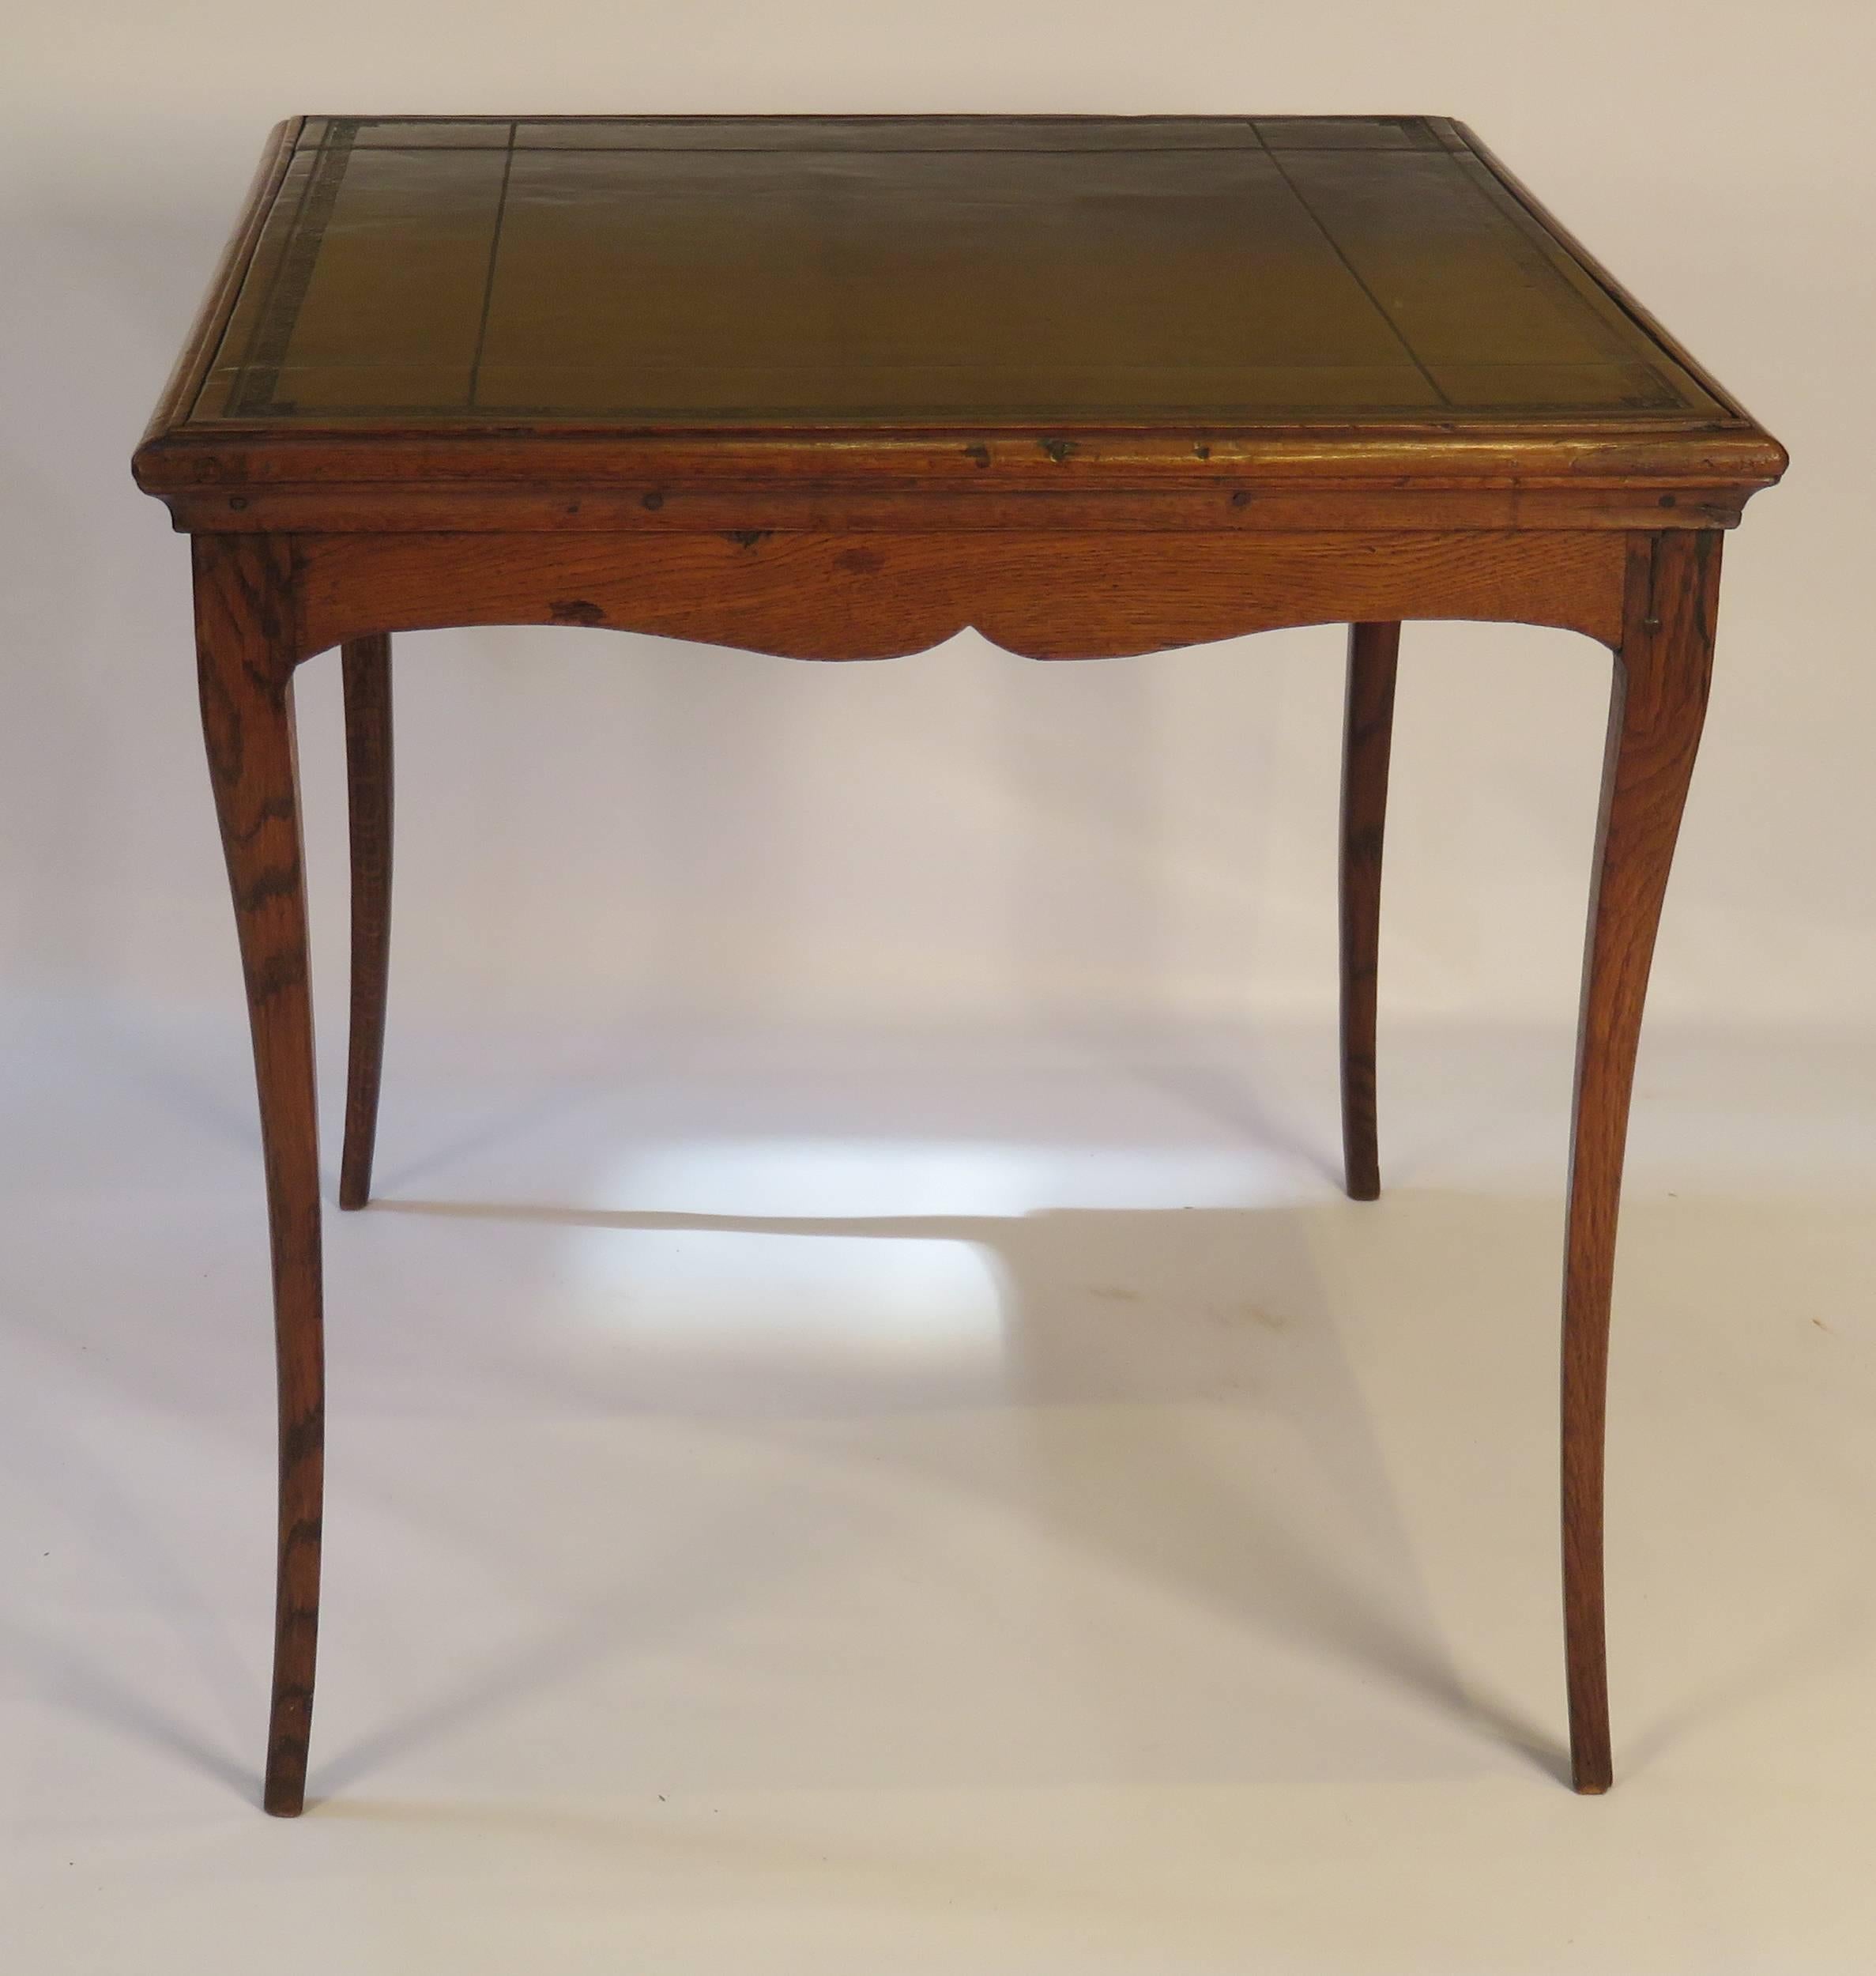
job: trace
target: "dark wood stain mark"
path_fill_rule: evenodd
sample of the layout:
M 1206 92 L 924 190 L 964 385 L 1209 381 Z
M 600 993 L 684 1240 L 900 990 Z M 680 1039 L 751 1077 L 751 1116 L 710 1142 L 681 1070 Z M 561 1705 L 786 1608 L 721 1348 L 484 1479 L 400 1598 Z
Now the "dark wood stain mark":
M 263 1804 L 276 1815 L 294 1816 L 303 1808 L 317 1639 L 320 1569 L 324 1386 L 321 1217 L 312 1026 L 292 687 L 299 650 L 291 551 L 269 538 L 202 536 L 194 539 L 197 641 L 203 731 L 235 910 L 254 1046 L 272 1255 L 278 1405 L 278 1541 L 273 1695 Z

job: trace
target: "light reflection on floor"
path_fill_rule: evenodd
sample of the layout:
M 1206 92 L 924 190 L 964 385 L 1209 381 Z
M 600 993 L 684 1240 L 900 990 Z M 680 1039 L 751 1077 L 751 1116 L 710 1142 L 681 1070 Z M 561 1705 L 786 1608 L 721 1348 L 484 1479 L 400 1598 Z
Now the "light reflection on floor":
M 819 1139 L 687 1141 L 646 1148 L 620 1163 L 594 1192 L 631 1208 L 568 1231 L 567 1271 L 583 1312 L 616 1333 L 704 1352 L 786 1338 L 804 1356 L 838 1347 L 895 1362 L 940 1358 L 989 1373 L 1006 1352 L 1007 1276 L 993 1246 L 966 1237 L 917 1234 L 909 1223 L 1011 1220 L 1043 1212 L 1174 1209 L 1253 1205 L 1260 1163 L 1240 1154 L 1188 1152 L 1157 1158 L 1124 1148 Z M 653 1226 L 661 1215 L 683 1218 L 683 1226 Z
M 1004 1350 L 1003 1306 L 993 1261 L 978 1246 L 967 1241 L 728 1230 L 725 1229 L 583 1229 L 571 1243 L 583 1309 L 627 1339 L 640 1337 L 695 1351 L 732 1351 L 758 1341 L 785 1338 L 803 1355 L 837 1349 L 901 1362 L 931 1358 L 993 1366 Z

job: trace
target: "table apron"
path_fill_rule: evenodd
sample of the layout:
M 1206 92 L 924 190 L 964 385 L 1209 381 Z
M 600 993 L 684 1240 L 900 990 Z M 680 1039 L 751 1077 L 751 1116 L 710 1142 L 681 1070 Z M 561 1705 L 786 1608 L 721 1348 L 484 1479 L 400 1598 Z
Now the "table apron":
M 1010 652 L 1044 659 L 1118 656 L 1204 643 L 1262 630 L 1324 623 L 1433 618 L 1524 622 L 1575 630 L 1611 647 L 1620 643 L 1627 534 L 1618 531 L 1162 532 L 1116 535 L 1064 531 L 814 534 L 741 530 L 718 534 L 316 534 L 269 538 L 288 587 L 292 662 L 364 635 L 468 625 L 561 624 L 631 631 L 808 659 L 878 658 L 928 650 L 969 627 Z

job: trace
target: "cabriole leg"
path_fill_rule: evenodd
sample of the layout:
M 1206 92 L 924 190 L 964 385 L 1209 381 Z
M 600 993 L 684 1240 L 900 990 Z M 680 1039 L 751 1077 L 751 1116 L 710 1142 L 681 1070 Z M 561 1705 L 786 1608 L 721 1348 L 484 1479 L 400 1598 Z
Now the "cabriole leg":
M 320 1214 L 313 1039 L 292 701 L 292 601 L 284 547 L 261 536 L 197 537 L 194 542 L 199 685 L 207 754 L 235 907 L 254 1046 L 271 1241 L 279 1399 L 279 1538 L 274 1669 L 264 1803 L 269 1812 L 292 1816 L 303 1808 L 316 1654 L 322 1492 L 323 1368 Z
M 1656 929 L 1703 721 L 1709 679 L 1722 540 L 1717 532 L 1679 531 L 1634 538 L 1630 549 L 1622 644 L 1617 654 L 1589 912 L 1578 1047 L 1564 1283 L 1561 1446 L 1564 1586 L 1573 1782 L 1580 1793 L 1601 1793 L 1611 1782 L 1605 1638 L 1603 1544 L 1606 1393 L 1612 1270 L 1627 1122 L 1639 1033 Z

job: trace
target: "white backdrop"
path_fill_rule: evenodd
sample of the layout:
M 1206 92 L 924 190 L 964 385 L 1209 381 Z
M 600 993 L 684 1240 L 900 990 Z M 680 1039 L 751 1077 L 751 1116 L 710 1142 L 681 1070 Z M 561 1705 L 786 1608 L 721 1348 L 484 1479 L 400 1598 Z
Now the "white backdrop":
M 1430 111 L 1466 118 L 1791 447 L 1796 465 L 1730 543 L 1716 694 L 1656 972 L 1656 1014 L 1721 1022 L 1859 1020 L 1876 974 L 1875 818 L 1866 767 L 1876 706 L 1863 593 L 1876 270 L 1863 129 L 1876 13 L 1859 0 L 1688 6 L 1649 2 L 1113 5 L 605 4 L 601 1 L 328 0 L 315 12 L 211 0 L 15 4 L 0 79 L 6 414 L 0 446 L 0 939 L 15 987 L 234 1005 L 233 945 L 194 722 L 185 546 L 129 480 L 126 459 L 194 309 L 269 124 L 290 112 L 725 111 Z M 947 1021 L 1119 1016 L 1180 1020 L 1326 1007 L 1331 994 L 1340 635 L 1328 628 L 1097 666 L 1034 667 L 966 637 L 914 660 L 836 669 L 570 630 L 430 634 L 401 643 L 397 986 L 401 1009 L 691 1010 Z M 1399 718 L 1383 997 L 1394 1016 L 1561 1023 L 1571 1016 L 1608 664 L 1599 649 L 1561 632 L 1429 624 L 1408 632 Z M 342 842 L 336 658 L 302 673 L 303 743 L 325 996 L 343 973 Z

